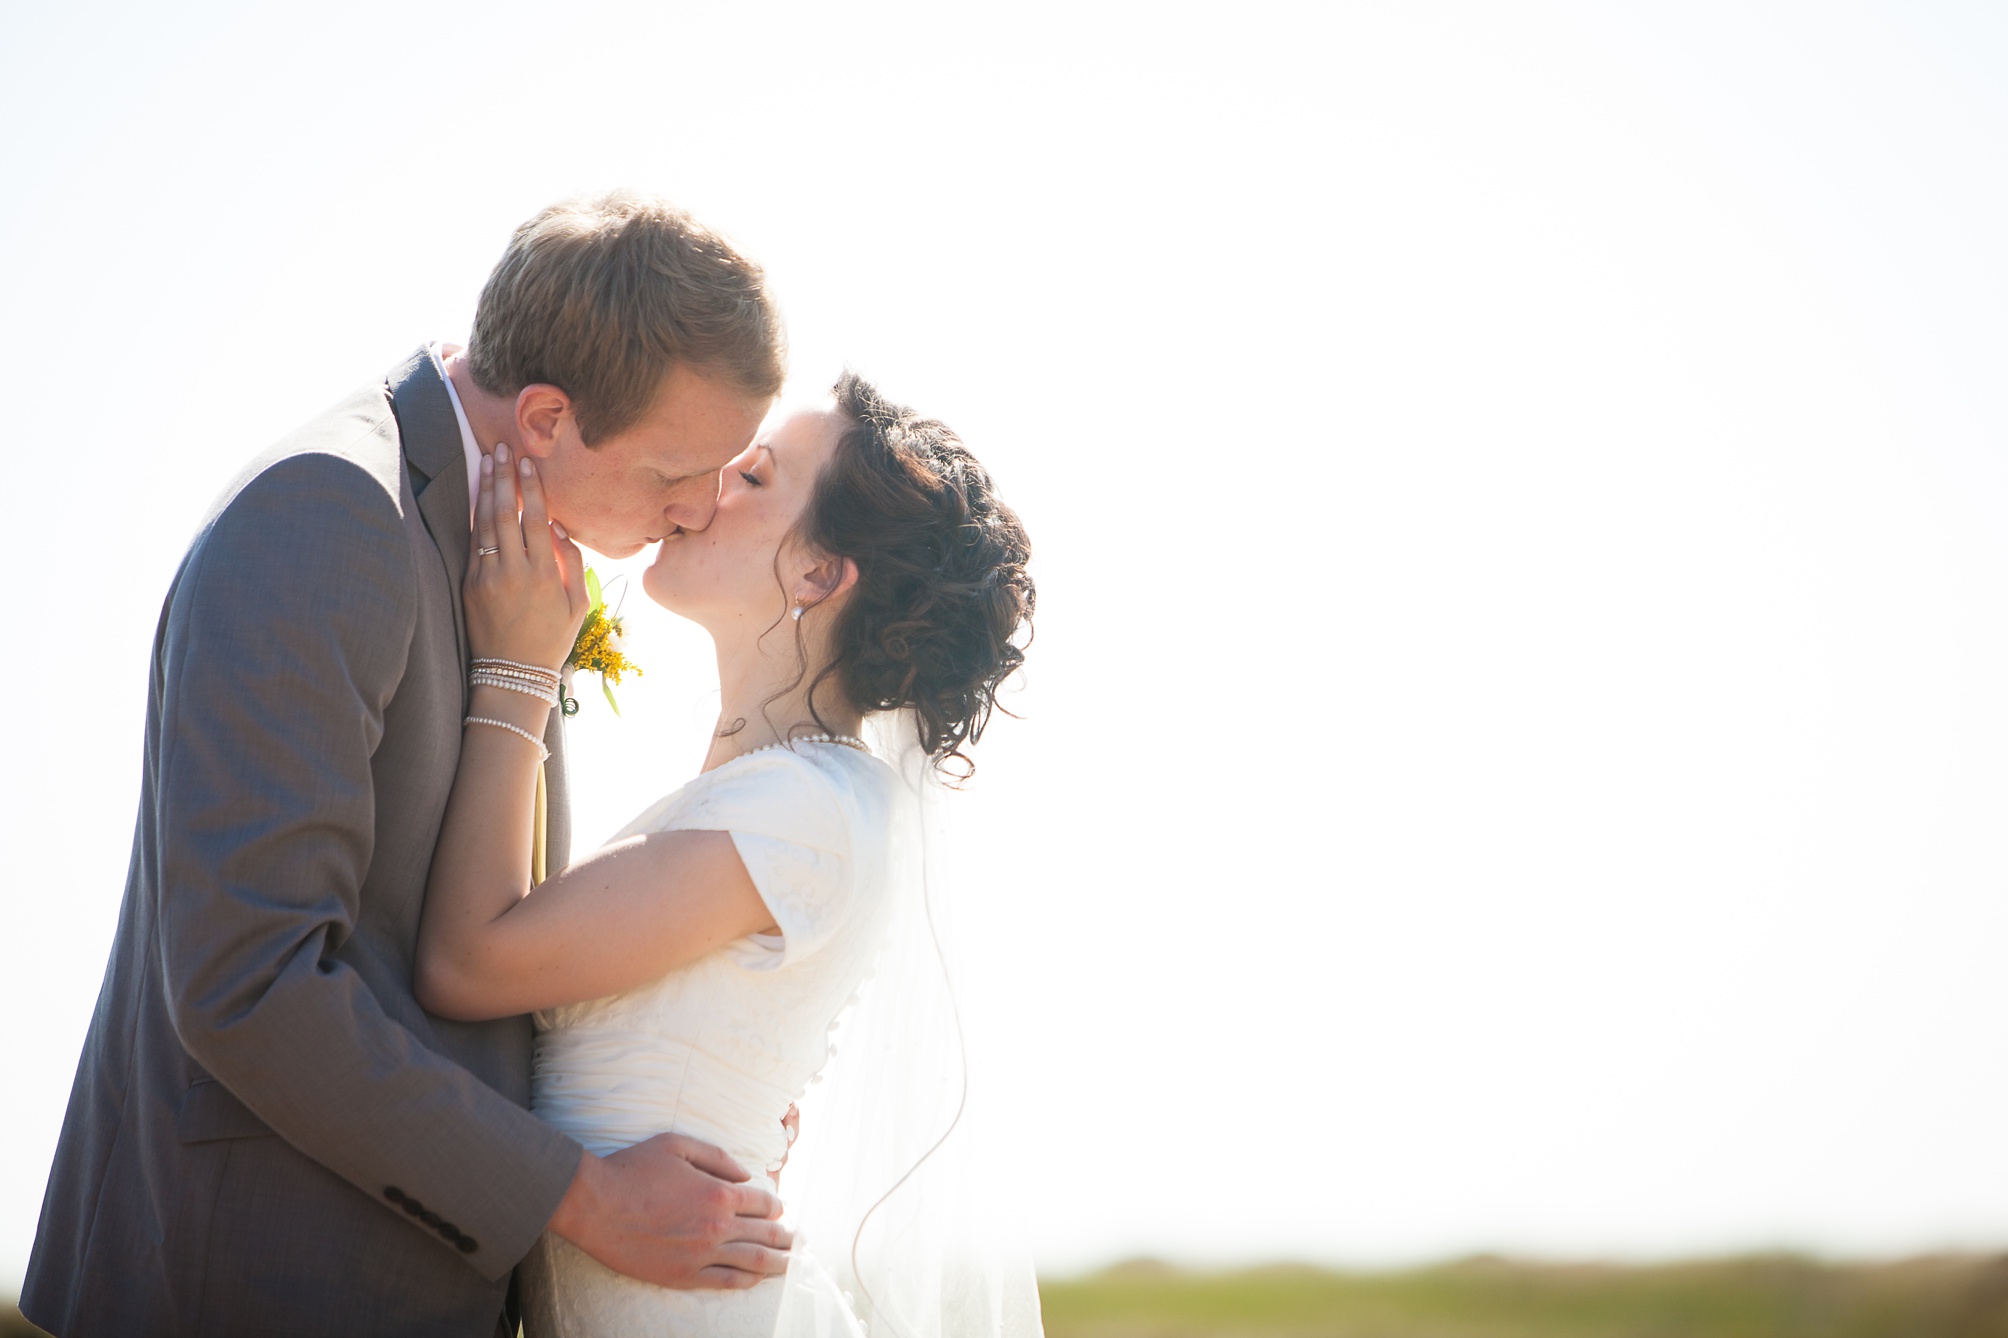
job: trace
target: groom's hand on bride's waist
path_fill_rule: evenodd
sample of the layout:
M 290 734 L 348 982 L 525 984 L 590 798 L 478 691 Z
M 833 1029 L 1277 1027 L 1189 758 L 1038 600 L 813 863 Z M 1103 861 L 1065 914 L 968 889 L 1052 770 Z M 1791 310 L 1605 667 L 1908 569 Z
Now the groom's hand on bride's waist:
M 586 1152 L 571 1187 L 550 1222 L 550 1229 L 617 1272 L 670 1288 L 745 1288 L 786 1270 L 792 1234 L 777 1221 L 783 1207 L 778 1198 L 716 1147 L 680 1135 L 664 1134 L 601 1159 Z

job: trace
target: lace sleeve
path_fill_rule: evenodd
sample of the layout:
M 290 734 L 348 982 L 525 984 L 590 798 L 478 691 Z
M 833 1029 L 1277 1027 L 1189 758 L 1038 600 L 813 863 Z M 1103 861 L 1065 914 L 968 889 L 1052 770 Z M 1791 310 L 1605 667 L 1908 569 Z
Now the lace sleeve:
M 783 941 L 776 949 L 741 961 L 754 969 L 774 969 L 801 961 L 829 943 L 855 911 L 855 876 L 849 813 L 838 777 L 818 760 L 779 749 L 737 762 L 677 818 L 677 828 L 727 831 L 759 894 L 774 917 Z
M 772 962 L 748 963 L 776 968 L 797 962 L 816 952 L 834 938 L 851 911 L 851 861 L 845 856 L 790 841 L 735 831 L 731 836 L 743 862 L 781 932 L 783 946 Z

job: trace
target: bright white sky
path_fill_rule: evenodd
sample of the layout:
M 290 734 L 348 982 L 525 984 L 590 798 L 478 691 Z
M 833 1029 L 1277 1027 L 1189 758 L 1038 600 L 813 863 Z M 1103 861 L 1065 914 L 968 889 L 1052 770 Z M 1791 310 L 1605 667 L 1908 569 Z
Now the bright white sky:
M 643 4 L 350 4 L 9 5 L 0 72 L 0 346 L 15 474 L 11 761 L 5 772 L 0 1012 L 8 1021 L 0 1143 L 0 1289 L 17 1282 L 121 893 L 138 780 L 145 666 L 161 593 L 205 504 L 243 459 L 428 338 L 464 335 L 478 287 L 513 224 L 559 194 L 623 182 L 673 193 L 769 263 L 788 307 L 802 385 L 825 385 L 845 359 L 965 433 L 1039 545 L 1040 630 L 1017 721 L 996 728 L 962 818 L 965 972 L 992 1096 L 1016 1135 L 1043 1265 L 1059 1272 L 1142 1251 L 1211 1262 L 1277 1256 L 1376 1263 L 1477 1249 L 1630 1256 L 1776 1245 L 1875 1253 L 2008 1241 L 2008 971 L 2008 374 L 2008 16 L 1988 2 L 815 6 Z M 579 839 L 596 840 L 691 772 L 708 719 L 705 647 L 638 598 L 627 603 L 650 671 L 617 723 L 587 697 Z

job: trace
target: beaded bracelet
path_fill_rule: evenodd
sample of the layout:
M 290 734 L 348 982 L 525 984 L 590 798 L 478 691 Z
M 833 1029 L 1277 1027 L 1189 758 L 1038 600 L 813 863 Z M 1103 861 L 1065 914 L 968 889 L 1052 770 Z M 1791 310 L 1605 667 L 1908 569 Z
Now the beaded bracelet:
M 477 661 L 472 668 L 472 672 L 484 673 L 532 681 L 554 681 L 560 676 L 556 673 L 524 670 L 490 665 Z
M 470 687 L 490 687 L 512 691 L 535 697 L 554 707 L 558 701 L 558 693 L 556 688 L 492 676 L 484 672 L 477 672 L 470 676 Z
M 524 674 L 477 667 L 469 673 L 470 682 L 479 681 L 491 683 L 504 683 L 525 684 L 541 690 L 555 691 L 561 680 L 553 677 L 534 677 Z
M 560 675 L 560 671 L 506 659 L 491 657 L 478 657 L 471 662 L 474 668 L 485 668 L 502 671 L 513 670 L 543 678 L 557 679 Z
M 540 762 L 549 759 L 549 750 L 542 740 L 527 730 L 508 722 L 486 717 L 470 716 L 465 718 L 464 725 L 486 725 L 509 731 L 530 742 L 537 748 L 540 754 Z

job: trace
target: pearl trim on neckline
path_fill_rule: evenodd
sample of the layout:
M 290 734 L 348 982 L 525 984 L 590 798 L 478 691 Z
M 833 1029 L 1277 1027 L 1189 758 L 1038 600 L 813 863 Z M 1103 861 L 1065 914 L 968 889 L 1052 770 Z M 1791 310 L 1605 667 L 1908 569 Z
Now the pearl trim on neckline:
M 757 753 L 801 743 L 822 743 L 846 746 L 871 755 L 871 749 L 864 741 L 853 736 L 820 733 L 805 735 L 760 746 L 738 755 L 733 760 L 751 756 Z

